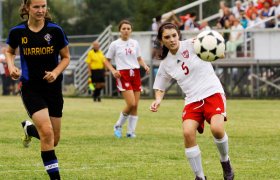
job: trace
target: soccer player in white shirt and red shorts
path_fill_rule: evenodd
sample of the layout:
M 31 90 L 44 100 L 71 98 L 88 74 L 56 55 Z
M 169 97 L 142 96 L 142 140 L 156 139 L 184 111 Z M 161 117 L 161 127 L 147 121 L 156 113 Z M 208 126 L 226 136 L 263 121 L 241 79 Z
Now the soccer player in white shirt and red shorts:
M 223 170 L 223 175 L 225 180 L 232 180 L 234 177 L 234 173 L 230 163 L 228 154 L 229 150 L 228 143 L 228 137 L 224 128 L 224 121 L 226 121 L 226 100 L 223 88 L 210 62 L 202 61 L 196 54 L 193 47 L 193 39 L 190 39 L 182 41 L 179 40 L 180 34 L 178 27 L 171 23 L 164 23 L 159 28 L 157 37 L 163 46 L 161 58 L 162 59 L 155 80 L 153 88 L 155 89 L 155 100 L 151 103 L 150 110 L 156 113 L 164 96 L 164 92 L 171 79 L 175 79 L 182 90 L 186 94 L 185 101 L 185 106 L 182 113 L 184 142 L 185 144 L 185 154 L 196 177 L 195 180 L 202 180 L 206 179 L 203 171 L 201 159 L 201 153 L 199 147 L 196 142 L 196 131 L 203 134 L 204 125 L 204 121 L 207 121 L 210 125 L 211 131 L 214 137 L 214 141 L 220 154 L 220 159 Z
M 138 103 L 140 98 L 140 94 L 142 89 L 141 84 L 140 69 L 140 65 L 145 69 L 146 73 L 149 73 L 149 68 L 146 64 L 141 56 L 140 46 L 136 40 L 130 38 L 132 31 L 132 24 L 127 20 L 122 20 L 119 24 L 120 38 L 112 42 L 106 55 L 107 60 L 104 62 L 106 66 L 112 73 L 116 80 L 118 90 L 121 92 L 125 100 L 126 104 L 125 108 L 122 111 L 118 120 L 114 126 L 114 135 L 118 138 L 122 138 L 122 127 L 128 118 L 127 134 L 125 135 L 129 138 L 136 138 L 135 131 L 138 119 L 137 112 Z M 116 68 L 113 67 L 110 62 L 113 58 L 116 64 Z

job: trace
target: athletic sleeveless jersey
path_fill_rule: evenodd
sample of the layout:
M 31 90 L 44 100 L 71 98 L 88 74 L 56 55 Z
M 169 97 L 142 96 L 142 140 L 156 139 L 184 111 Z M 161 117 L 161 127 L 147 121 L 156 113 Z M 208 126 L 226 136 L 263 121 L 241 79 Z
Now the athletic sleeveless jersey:
M 111 43 L 108 51 L 106 55 L 107 58 L 110 59 L 114 59 L 116 64 L 116 68 L 117 70 L 132 69 L 139 69 L 140 67 L 139 63 L 137 59 L 137 58 L 141 56 L 140 48 L 138 43 L 136 40 L 132 39 L 128 39 L 127 41 L 123 41 L 122 39 L 117 39 Z
M 14 49 L 19 48 L 22 74 L 20 80 L 23 82 L 44 82 L 43 78 L 45 75 L 45 71 L 51 71 L 58 65 L 59 61 L 59 51 L 63 48 L 69 44 L 68 40 L 66 36 L 61 27 L 54 23 L 49 21 L 45 21 L 44 27 L 38 32 L 33 32 L 28 28 L 27 21 L 26 21 L 14 27 L 10 30 L 8 38 L 6 42 L 8 44 Z M 62 79 L 62 73 L 56 80 L 60 82 Z
M 175 79 L 182 90 L 186 94 L 185 100 L 185 104 L 187 104 L 201 100 L 212 95 L 216 93 L 224 93 L 223 88 L 210 62 L 203 61 L 197 56 L 194 50 L 192 40 L 187 40 L 183 41 L 180 41 L 179 49 L 175 55 L 173 55 L 169 52 L 167 56 L 160 64 L 159 69 L 157 73 L 153 87 L 154 89 L 158 89 L 164 91 L 169 84 L 171 79 Z

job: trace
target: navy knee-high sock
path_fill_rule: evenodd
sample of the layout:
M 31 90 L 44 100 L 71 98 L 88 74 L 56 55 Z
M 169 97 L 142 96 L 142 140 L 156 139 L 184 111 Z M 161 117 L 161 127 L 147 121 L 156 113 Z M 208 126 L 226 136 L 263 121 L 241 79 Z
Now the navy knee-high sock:
M 46 170 L 51 180 L 60 180 L 60 175 L 58 165 L 58 161 L 54 150 L 49 150 L 51 151 L 41 151 L 41 156 Z

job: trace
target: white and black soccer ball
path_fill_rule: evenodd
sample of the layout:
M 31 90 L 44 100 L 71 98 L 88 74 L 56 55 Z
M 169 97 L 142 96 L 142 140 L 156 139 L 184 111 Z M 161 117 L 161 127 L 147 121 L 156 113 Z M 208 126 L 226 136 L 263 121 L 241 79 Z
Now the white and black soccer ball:
M 220 58 L 223 58 L 225 53 L 225 42 L 223 37 L 219 32 L 212 30 L 206 30 L 208 31 L 204 31 L 198 34 L 194 42 L 194 49 L 198 57 L 203 60 L 209 62 L 214 61 Z

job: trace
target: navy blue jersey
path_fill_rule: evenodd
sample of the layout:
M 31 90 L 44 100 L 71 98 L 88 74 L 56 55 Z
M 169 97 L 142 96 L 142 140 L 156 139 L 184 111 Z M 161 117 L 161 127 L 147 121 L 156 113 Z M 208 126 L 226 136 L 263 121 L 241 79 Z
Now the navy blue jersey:
M 19 48 L 22 74 L 20 80 L 23 82 L 32 82 L 36 83 L 46 81 L 42 79 L 45 75 L 45 71 L 51 71 L 56 68 L 59 62 L 59 51 L 63 48 L 69 44 L 67 37 L 61 27 L 54 23 L 49 21 L 45 21 L 44 27 L 38 32 L 34 32 L 29 29 L 26 21 L 14 27 L 10 30 L 8 38 L 6 42 L 14 49 Z M 62 78 L 61 74 L 57 79 L 57 81 L 61 82 Z

